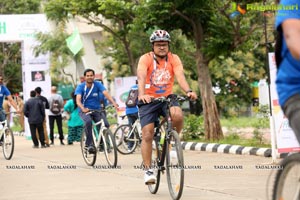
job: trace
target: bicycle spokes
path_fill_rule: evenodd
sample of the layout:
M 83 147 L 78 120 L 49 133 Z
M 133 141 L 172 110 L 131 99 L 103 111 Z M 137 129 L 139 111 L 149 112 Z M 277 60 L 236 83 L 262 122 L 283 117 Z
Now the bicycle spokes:
M 2 145 L 4 157 L 8 160 L 12 158 L 14 150 L 14 137 L 13 133 L 10 129 L 6 129 L 4 134 L 3 135 L 3 141 Z
M 179 137 L 176 131 L 173 131 L 169 138 L 167 142 L 166 167 L 167 175 L 167 179 L 168 183 L 169 191 L 173 199 L 178 199 L 181 197 L 183 189 L 184 175 L 184 169 L 183 154 L 181 144 L 179 138 Z

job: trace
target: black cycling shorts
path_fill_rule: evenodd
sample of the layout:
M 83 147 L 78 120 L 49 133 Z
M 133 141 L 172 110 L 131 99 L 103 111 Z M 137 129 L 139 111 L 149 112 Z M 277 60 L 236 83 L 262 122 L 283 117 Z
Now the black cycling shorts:
M 156 122 L 159 117 L 161 116 L 165 117 L 166 115 L 167 102 L 154 102 L 146 104 L 142 103 L 144 102 L 139 102 L 138 104 L 141 127 L 143 127 L 148 124 Z M 179 106 L 178 102 L 172 102 L 172 105 L 170 106 Z

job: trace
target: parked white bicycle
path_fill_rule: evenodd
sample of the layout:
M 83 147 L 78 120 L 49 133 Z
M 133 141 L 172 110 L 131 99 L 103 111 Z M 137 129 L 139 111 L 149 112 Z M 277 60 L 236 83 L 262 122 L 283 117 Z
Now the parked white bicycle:
M 142 135 L 140 121 L 138 118 L 133 124 L 134 125 L 127 124 L 123 124 L 119 126 L 118 127 L 114 133 L 114 137 L 116 142 L 117 148 L 118 151 L 122 154 L 131 154 L 137 147 L 141 143 Z M 123 119 L 127 116 L 125 115 L 121 116 L 119 116 Z

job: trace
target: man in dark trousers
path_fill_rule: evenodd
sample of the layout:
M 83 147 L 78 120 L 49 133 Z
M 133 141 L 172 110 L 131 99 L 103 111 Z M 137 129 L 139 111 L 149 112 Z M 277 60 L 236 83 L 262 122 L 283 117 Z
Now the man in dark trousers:
M 41 87 L 37 87 L 35 88 L 36 96 L 36 97 L 40 99 L 43 102 L 44 106 L 45 109 L 49 109 L 49 103 L 46 97 L 42 96 L 41 94 L 42 90 Z M 48 134 L 46 122 L 46 116 L 43 122 L 44 137 L 46 146 L 49 147 L 50 147 L 49 139 Z
M 36 130 L 38 130 L 39 138 L 41 144 L 41 148 L 45 148 L 46 147 L 45 143 L 44 136 L 43 122 L 45 118 L 45 109 L 43 103 L 40 99 L 36 97 L 36 93 L 34 90 L 30 92 L 30 99 L 25 103 L 24 110 L 24 114 L 28 119 L 28 123 L 29 123 L 32 140 L 34 144 L 33 148 L 38 148 L 39 144 L 38 140 L 36 136 Z

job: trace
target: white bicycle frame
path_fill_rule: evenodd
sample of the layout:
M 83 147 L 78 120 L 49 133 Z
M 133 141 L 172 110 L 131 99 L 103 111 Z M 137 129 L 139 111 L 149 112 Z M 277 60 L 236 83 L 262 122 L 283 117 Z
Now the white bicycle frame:
M 101 137 L 103 140 L 103 142 L 106 142 L 105 138 L 103 134 L 104 130 L 108 129 L 107 128 L 105 125 L 104 121 L 101 117 L 101 120 L 95 123 L 93 121 L 92 135 L 94 143 L 97 146 L 95 147 L 99 147 L 100 145 Z M 100 125 L 100 129 L 98 133 L 98 131 L 95 133 L 95 128 L 97 131 L 97 126 Z M 97 133 L 98 134 L 98 138 L 97 139 L 95 134 Z M 98 142 L 97 140 L 98 139 Z
M 137 131 L 140 139 L 142 137 L 142 133 L 141 128 L 138 127 L 138 124 L 140 124 L 140 119 L 139 118 L 133 123 L 132 128 L 129 134 L 128 135 L 128 140 L 135 140 L 133 139 L 129 139 L 132 134 L 134 134 L 134 130 L 138 130 Z

